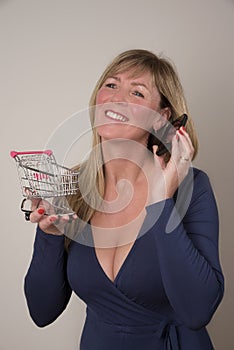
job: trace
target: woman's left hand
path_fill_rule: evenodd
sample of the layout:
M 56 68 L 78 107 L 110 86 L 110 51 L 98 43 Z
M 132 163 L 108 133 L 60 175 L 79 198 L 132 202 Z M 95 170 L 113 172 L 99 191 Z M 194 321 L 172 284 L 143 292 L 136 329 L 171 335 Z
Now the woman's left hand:
M 181 127 L 176 133 L 172 140 L 172 144 L 171 159 L 166 164 L 163 156 L 156 156 L 157 146 L 153 146 L 153 150 L 156 170 L 161 170 L 157 172 L 161 179 L 157 178 L 155 185 L 153 188 L 151 201 L 155 202 L 172 197 L 179 186 L 188 173 L 190 167 L 194 152 L 194 148 L 190 138 L 184 127 Z

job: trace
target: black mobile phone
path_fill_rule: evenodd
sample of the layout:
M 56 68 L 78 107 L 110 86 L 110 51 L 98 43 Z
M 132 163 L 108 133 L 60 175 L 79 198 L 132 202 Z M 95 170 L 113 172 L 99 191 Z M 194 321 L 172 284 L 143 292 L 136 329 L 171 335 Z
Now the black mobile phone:
M 169 122 L 163 127 L 159 130 L 156 136 L 159 140 L 158 148 L 156 154 L 159 156 L 161 156 L 167 152 L 171 152 L 172 143 L 172 139 L 176 132 L 179 128 L 186 125 L 188 118 L 187 114 L 184 114 L 172 122 Z

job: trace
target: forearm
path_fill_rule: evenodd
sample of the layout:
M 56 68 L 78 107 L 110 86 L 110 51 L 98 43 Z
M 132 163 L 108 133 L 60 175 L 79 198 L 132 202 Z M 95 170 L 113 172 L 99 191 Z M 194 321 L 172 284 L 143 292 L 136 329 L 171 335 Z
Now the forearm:
M 35 323 L 39 326 L 45 326 L 54 321 L 64 310 L 71 296 L 71 289 L 67 281 L 66 274 L 66 253 L 64 249 L 64 237 L 46 234 L 38 228 L 35 241 L 33 257 L 29 268 L 25 278 L 25 294 L 30 314 Z

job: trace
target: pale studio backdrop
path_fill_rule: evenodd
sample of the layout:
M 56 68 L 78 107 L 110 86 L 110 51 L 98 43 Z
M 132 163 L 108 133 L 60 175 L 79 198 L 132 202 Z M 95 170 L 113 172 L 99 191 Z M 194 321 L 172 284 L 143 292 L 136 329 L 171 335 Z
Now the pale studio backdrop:
M 43 329 L 36 328 L 29 317 L 23 293 L 23 279 L 31 257 L 35 226 L 25 222 L 19 208 L 21 197 L 14 161 L 8 156 L 11 149 L 30 150 L 43 148 L 61 123 L 75 113 L 87 107 L 90 94 L 99 75 L 114 56 L 124 50 L 134 48 L 145 48 L 169 57 L 177 66 L 195 122 L 200 140 L 200 152 L 195 165 L 208 172 L 217 198 L 220 214 L 220 248 L 221 260 L 226 279 L 226 290 L 225 297 L 210 325 L 209 330 L 216 349 L 223 350 L 233 350 L 233 297 L 234 293 L 233 262 L 234 231 L 233 226 L 233 145 L 233 111 L 234 51 L 233 47 L 234 29 L 234 2 L 230 0 L 127 0 L 112 1 L 108 0 L 93 1 L 65 0 L 0 0 L 0 63 L 1 153 L 1 213 L 2 220 L 0 266 L 1 270 L 0 325 L 0 350 L 55 350 L 77 350 L 84 317 L 84 304 L 73 296 L 68 308 L 55 323 Z

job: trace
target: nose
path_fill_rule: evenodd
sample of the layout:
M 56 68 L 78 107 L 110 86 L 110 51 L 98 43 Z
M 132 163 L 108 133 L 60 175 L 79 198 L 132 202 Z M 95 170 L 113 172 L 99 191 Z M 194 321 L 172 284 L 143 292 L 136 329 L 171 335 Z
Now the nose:
M 111 98 L 111 102 L 128 102 L 127 97 L 127 93 L 123 90 L 125 89 L 115 89 L 117 90 L 113 90 L 113 93 Z

